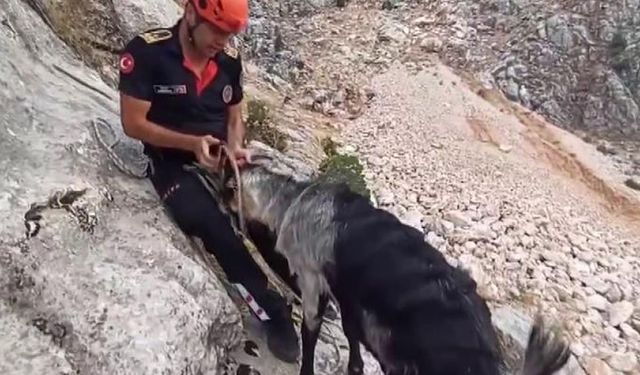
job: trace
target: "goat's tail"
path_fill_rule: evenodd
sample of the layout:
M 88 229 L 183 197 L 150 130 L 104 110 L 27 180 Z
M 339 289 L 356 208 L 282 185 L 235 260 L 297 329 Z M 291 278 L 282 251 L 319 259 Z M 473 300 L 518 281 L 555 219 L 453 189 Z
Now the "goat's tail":
M 546 328 L 542 316 L 537 315 L 533 324 L 529 338 L 520 375 L 550 375 L 562 368 L 568 362 L 570 355 L 569 345 L 561 338 L 558 331 Z

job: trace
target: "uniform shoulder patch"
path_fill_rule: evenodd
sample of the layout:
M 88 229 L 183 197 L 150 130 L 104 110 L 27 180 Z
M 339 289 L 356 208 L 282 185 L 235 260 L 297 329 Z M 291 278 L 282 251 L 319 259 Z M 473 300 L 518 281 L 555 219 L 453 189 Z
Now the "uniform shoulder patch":
M 234 47 L 230 45 L 226 45 L 224 49 L 225 54 L 229 56 L 234 59 L 237 59 L 239 53 L 238 52 L 237 48 Z
M 119 61 L 119 67 L 120 71 L 124 74 L 128 74 L 132 72 L 134 68 L 135 64 L 135 62 L 134 58 L 131 53 L 126 53 L 122 54 Z
M 169 39 L 173 36 L 172 31 L 168 29 L 154 29 L 156 30 L 151 30 L 144 32 L 139 35 L 147 44 L 152 44 L 161 41 Z

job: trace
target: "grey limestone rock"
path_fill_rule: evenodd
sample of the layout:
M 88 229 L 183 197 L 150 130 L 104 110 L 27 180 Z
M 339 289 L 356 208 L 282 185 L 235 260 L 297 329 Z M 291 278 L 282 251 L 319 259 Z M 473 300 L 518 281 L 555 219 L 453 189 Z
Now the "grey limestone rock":
M 11 58 L 0 58 L 0 167 L 4 173 L 0 185 L 0 298 L 0 330 L 4 333 L 0 348 L 0 373 L 15 375 L 43 373 L 58 374 L 131 374 L 188 373 L 217 374 L 229 350 L 238 343 L 241 330 L 240 315 L 220 283 L 161 208 L 148 182 L 131 178 L 117 170 L 93 138 L 91 121 L 99 116 L 118 128 L 116 93 L 99 79 L 98 74 L 82 66 L 29 6 L 19 0 L 6 0 L 0 10 L 0 55 Z M 37 215 L 32 210 L 26 238 L 24 215 L 39 202 L 51 203 Z M 80 193 L 74 202 L 71 195 L 47 202 L 52 195 L 66 189 Z

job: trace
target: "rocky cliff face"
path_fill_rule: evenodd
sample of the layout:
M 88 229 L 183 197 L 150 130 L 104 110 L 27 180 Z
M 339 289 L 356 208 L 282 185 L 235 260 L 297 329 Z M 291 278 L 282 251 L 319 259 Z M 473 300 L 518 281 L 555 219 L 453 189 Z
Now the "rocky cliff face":
M 358 91 L 363 85 L 355 78 L 365 72 L 384 70 L 392 61 L 400 61 L 414 69 L 421 69 L 429 65 L 429 55 L 434 54 L 461 73 L 470 74 L 482 79 L 486 84 L 498 88 L 510 99 L 541 114 L 556 125 L 575 132 L 583 138 L 599 144 L 603 152 L 613 156 L 625 173 L 632 176 L 640 174 L 640 161 L 637 156 L 640 142 L 640 4 L 637 0 L 589 1 L 554 1 L 504 0 L 460 1 L 441 0 L 368 1 L 349 1 L 348 7 L 293 23 L 297 28 L 279 27 L 285 35 L 285 44 L 294 44 L 302 51 L 300 65 L 315 67 L 300 76 L 305 78 L 325 76 L 325 85 L 300 91 L 309 96 L 310 103 L 324 113 L 342 113 L 324 105 L 343 107 L 355 96 L 368 97 L 370 93 Z M 350 21 L 343 14 L 357 11 L 358 17 Z M 346 69 L 352 74 L 342 75 Z
M 164 0 L 151 3 L 137 0 L 95 0 L 91 1 L 71 0 L 27 0 L 23 2 L 30 7 L 42 21 L 44 27 L 52 32 L 73 51 L 76 56 L 89 67 L 96 70 L 108 84 L 115 87 L 117 78 L 117 65 L 118 53 L 127 41 L 142 30 L 150 28 L 171 25 L 181 16 L 181 9 L 177 2 L 170 0 Z
M 636 155 L 640 140 L 640 4 L 637 0 L 589 1 L 555 1 L 503 0 L 457 1 L 442 0 L 370 1 L 350 1 L 346 8 L 320 10 L 308 2 L 292 5 L 287 2 L 253 2 L 254 22 L 245 40 L 253 58 L 265 67 L 271 81 L 282 91 L 298 97 L 305 106 L 330 115 L 353 115 L 361 113 L 361 107 L 372 95 L 358 77 L 365 73 L 383 70 L 396 60 L 417 67 L 428 65 L 428 54 L 435 53 L 460 72 L 470 73 L 499 89 L 509 98 L 541 114 L 553 123 L 601 145 L 602 151 L 624 161 L 621 166 L 628 175 L 640 174 L 640 161 Z M 345 13 L 358 13 L 357 19 L 349 20 Z
M 475 70 L 487 70 L 509 98 L 543 114 L 558 124 L 596 132 L 613 137 L 624 135 L 637 134 L 639 127 L 637 65 L 638 50 L 635 44 L 640 36 L 639 1 L 557 1 L 549 2 L 511 1 L 480 1 L 459 6 L 456 13 L 467 20 L 466 39 L 477 46 L 466 57 L 458 56 L 457 65 Z
M 128 142 L 119 130 L 116 93 L 76 59 L 70 49 L 56 37 L 34 10 L 21 1 L 6 0 L 0 8 L 0 93 L 0 139 L 2 179 L 0 206 L 0 330 L 4 333 L 0 348 L 0 374 L 36 374 L 214 373 L 224 364 L 228 350 L 238 342 L 241 331 L 240 316 L 218 280 L 191 248 L 186 238 L 178 232 L 158 204 L 148 183 L 125 176 L 115 169 L 95 140 L 93 121 L 100 117 L 112 125 L 123 146 Z
M 440 54 L 443 59 L 459 69 L 480 74 L 503 91 L 507 97 L 543 115 L 555 124 L 591 137 L 605 139 L 618 144 L 621 152 L 636 150 L 640 135 L 640 4 L 637 0 L 589 1 L 552 1 L 502 0 L 451 2 L 443 0 L 429 2 L 424 6 L 415 8 L 414 12 L 428 11 L 423 26 L 427 33 L 439 35 L 445 43 Z M 628 173 L 637 172 L 638 164 L 637 160 Z

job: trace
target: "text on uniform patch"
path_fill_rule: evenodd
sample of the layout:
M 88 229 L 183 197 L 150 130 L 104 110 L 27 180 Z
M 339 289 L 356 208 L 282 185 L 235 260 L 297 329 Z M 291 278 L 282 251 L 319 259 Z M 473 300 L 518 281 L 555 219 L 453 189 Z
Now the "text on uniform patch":
M 178 95 L 187 94 L 187 90 L 186 85 L 154 85 L 153 87 L 156 94 Z

